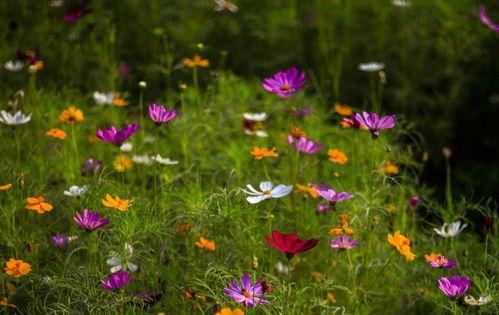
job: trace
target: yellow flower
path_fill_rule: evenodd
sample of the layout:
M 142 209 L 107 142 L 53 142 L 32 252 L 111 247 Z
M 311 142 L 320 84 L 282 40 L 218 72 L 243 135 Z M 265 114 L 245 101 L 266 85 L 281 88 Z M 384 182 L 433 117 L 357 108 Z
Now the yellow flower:
M 352 115 L 353 111 L 352 110 L 349 106 L 343 105 L 337 102 L 334 104 L 335 110 L 338 114 L 345 116 L 349 116 Z
M 116 171 L 120 172 L 124 172 L 127 170 L 131 169 L 133 165 L 132 159 L 124 156 L 118 156 L 113 163 L 113 165 Z
M 200 67 L 205 67 L 203 68 L 209 67 L 209 60 L 205 59 L 202 59 L 202 57 L 198 55 L 195 55 L 193 59 L 188 58 L 184 58 L 183 62 L 187 67 L 192 68 L 199 66 Z
M 345 164 L 348 160 L 346 154 L 336 149 L 329 149 L 328 152 L 329 157 L 330 155 L 329 161 L 333 162 L 334 163 Z
M 408 261 L 412 261 L 417 256 L 411 252 L 410 246 L 410 242 L 411 242 L 408 238 L 401 234 L 400 235 L 400 231 L 395 231 L 394 235 L 390 234 L 388 234 L 388 242 L 398 250 L 401 254 L 405 256 Z
M 54 207 L 50 204 L 45 202 L 45 198 L 42 196 L 38 196 L 40 197 L 30 197 L 26 198 L 26 200 L 28 204 L 25 208 L 29 210 L 33 210 L 37 212 L 38 214 L 42 214 L 46 212 L 50 212 L 53 208 Z
M 341 217 L 341 221 L 339 224 L 337 228 L 334 228 L 329 231 L 328 234 L 333 235 L 340 235 L 344 234 L 346 235 L 350 235 L 354 233 L 354 230 L 350 228 L 349 229 L 348 216 L 347 214 L 341 214 L 340 217 Z
M 80 122 L 84 120 L 84 115 L 82 111 L 74 106 L 69 106 L 68 109 L 62 111 L 60 115 L 59 116 L 59 120 L 67 123 L 72 126 L 75 122 Z
M 232 310 L 231 308 L 225 307 L 218 312 L 214 315 L 244 315 L 244 313 L 241 309 L 237 308 Z
M 318 194 L 317 189 L 309 184 L 306 185 L 296 184 L 297 189 L 298 189 L 297 193 L 302 192 L 306 193 L 305 194 L 305 198 L 307 195 L 307 193 L 314 198 L 318 198 Z
M 327 293 L 327 298 L 330 302 L 334 303 L 338 302 L 337 301 L 334 295 L 330 292 Z
M 121 97 L 120 93 L 116 92 L 118 93 L 114 93 L 113 105 L 115 106 L 119 106 L 119 107 L 128 105 L 130 103 L 121 98 Z
M 46 135 L 49 136 L 63 140 L 66 138 L 67 134 L 63 130 L 56 128 L 52 128 L 46 132 Z
M 275 147 L 270 150 L 265 147 L 260 148 L 256 147 L 253 147 L 251 154 L 254 158 L 258 160 L 262 160 L 265 157 L 277 157 L 280 155 L 276 152 L 276 148 Z
M 8 190 L 12 188 L 12 184 L 7 184 L 0 186 L 0 191 Z
M 389 161 L 388 160 L 385 164 L 384 169 L 385 172 L 389 174 L 398 174 L 399 172 L 399 168 L 395 165 L 393 164 Z
M 201 236 L 200 239 L 200 241 L 195 243 L 196 246 L 200 248 L 205 248 L 206 250 L 215 251 L 215 245 L 214 241 L 210 241 Z
M 10 258 L 10 260 L 6 262 L 6 264 L 5 271 L 7 275 L 12 276 L 16 278 L 18 278 L 29 273 L 31 270 L 31 265 L 21 260 L 17 260 L 13 258 Z
M 106 200 L 101 200 L 103 205 L 110 208 L 114 208 L 122 212 L 127 211 L 130 206 L 129 201 L 128 199 L 123 200 L 118 196 L 116 196 L 113 200 L 113 198 L 110 194 L 106 194 Z

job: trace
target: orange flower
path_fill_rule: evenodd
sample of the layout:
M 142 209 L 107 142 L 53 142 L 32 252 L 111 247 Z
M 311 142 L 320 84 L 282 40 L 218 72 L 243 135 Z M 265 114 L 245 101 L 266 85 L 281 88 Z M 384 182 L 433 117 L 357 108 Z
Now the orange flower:
M 125 106 L 129 104 L 129 102 L 128 102 L 121 98 L 121 97 L 120 93 L 116 92 L 118 93 L 114 93 L 114 97 L 113 104 L 115 106 L 122 107 L 120 106 Z
M 43 69 L 44 65 L 44 62 L 40 60 L 37 60 L 34 64 L 30 65 L 33 67 L 37 70 L 39 70 Z
M 265 147 L 260 148 L 256 147 L 253 147 L 251 154 L 254 158 L 258 160 L 262 160 L 265 157 L 277 157 L 280 155 L 275 151 L 276 149 L 275 147 L 270 150 Z
M 118 196 L 116 196 L 113 200 L 113 198 L 110 194 L 106 194 L 106 200 L 101 200 L 103 205 L 107 207 L 116 209 L 122 212 L 127 211 L 130 206 L 129 201 L 128 199 L 123 200 Z
M 50 212 L 53 208 L 54 207 L 50 204 L 45 202 L 45 197 L 41 196 L 37 197 L 30 197 L 26 198 L 26 200 L 28 204 L 25 208 L 29 210 L 33 210 L 37 212 L 38 214 L 42 214 L 46 212 Z
M 302 137 L 306 137 L 306 132 L 297 127 L 292 127 L 291 130 L 291 135 L 296 138 Z
M 218 312 L 214 315 L 244 315 L 244 313 L 241 309 L 237 308 L 232 310 L 231 308 L 225 307 Z
M 200 241 L 195 243 L 196 246 L 200 248 L 205 248 L 206 250 L 215 251 L 215 245 L 214 241 L 210 241 L 201 236 L 200 239 Z
M 183 62 L 187 67 L 192 68 L 199 66 L 200 67 L 205 67 L 203 68 L 209 67 L 209 60 L 205 59 L 202 59 L 202 57 L 198 55 L 195 55 L 193 59 L 188 58 L 184 58 Z
M 328 152 L 329 157 L 330 155 L 329 161 L 333 162 L 334 163 L 345 164 L 348 160 L 346 154 L 336 149 L 329 149 Z
M 337 102 L 334 104 L 335 110 L 338 114 L 345 116 L 349 116 L 352 115 L 353 111 L 352 110 L 349 106 L 343 105 L 341 105 L 341 104 Z
M 46 132 L 46 135 L 49 136 L 63 140 L 66 138 L 67 134 L 63 130 L 56 128 L 52 128 Z
M 330 302 L 334 303 L 338 302 L 337 301 L 334 295 L 332 294 L 334 293 L 328 292 L 327 294 L 327 298 Z
M 24 275 L 28 274 L 31 270 L 31 265 L 21 260 L 17 260 L 13 258 L 10 258 L 6 263 L 5 271 L 7 275 L 12 276 L 16 278 L 19 278 Z
M 0 307 L 9 307 L 16 308 L 16 305 L 12 304 L 11 305 L 8 301 L 8 296 L 6 296 L 1 299 L 0 300 Z
M 401 234 L 400 235 L 400 231 L 395 231 L 394 235 L 390 234 L 388 234 L 388 242 L 398 250 L 401 254 L 405 256 L 408 261 L 412 261 L 416 256 L 411 251 L 410 246 L 410 242 L 411 242 L 408 238 Z
M 123 172 L 132 168 L 133 164 L 132 159 L 124 156 L 118 156 L 113 163 L 113 165 L 116 171 L 121 172 Z
M 62 111 L 60 115 L 59 116 L 59 120 L 67 123 L 72 126 L 75 122 L 80 122 L 84 120 L 84 115 L 82 111 L 78 109 L 74 106 L 69 106 L 68 109 Z
M 318 195 L 317 189 L 309 184 L 306 185 L 296 184 L 297 189 L 298 189 L 297 193 L 302 192 L 304 192 L 306 197 L 308 196 L 307 193 L 312 197 L 317 199 Z
M 385 164 L 384 169 L 385 172 L 389 174 L 398 174 L 399 172 L 399 168 L 395 165 L 393 164 L 389 161 L 388 160 Z
M 349 229 L 348 216 L 347 214 L 341 214 L 340 217 L 341 217 L 341 221 L 339 224 L 337 228 L 334 228 L 329 231 L 328 234 L 333 235 L 340 235 L 344 234 L 346 235 L 350 235 L 354 233 L 354 230 L 350 228 Z
M 11 189 L 12 185 L 13 184 L 6 184 L 1 186 L 0 187 L 0 191 L 8 190 Z

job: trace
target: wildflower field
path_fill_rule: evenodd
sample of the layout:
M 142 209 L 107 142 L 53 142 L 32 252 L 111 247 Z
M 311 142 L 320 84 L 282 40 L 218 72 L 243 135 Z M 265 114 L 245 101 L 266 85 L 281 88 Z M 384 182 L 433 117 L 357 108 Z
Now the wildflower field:
M 499 314 L 496 200 L 476 189 L 470 196 L 453 191 L 453 149 L 446 146 L 430 151 L 446 133 L 460 134 L 447 116 L 432 114 L 458 111 L 458 96 L 465 88 L 458 73 L 465 76 L 459 53 L 497 60 L 499 25 L 498 7 L 464 0 L 427 2 L 405 0 L 358 4 L 353 1 L 310 0 L 310 13 L 304 1 L 143 1 L 51 0 L 1 2 L 0 85 L 0 138 L 3 145 L 0 162 L 0 314 L 406 314 Z M 420 12 L 438 20 L 447 46 L 432 50 L 443 42 L 427 42 L 431 36 L 401 28 L 391 31 L 401 44 L 385 51 L 387 27 L 395 18 L 414 22 Z M 451 46 L 455 55 L 446 70 L 435 71 L 443 82 L 425 81 L 418 89 L 415 77 L 401 75 L 417 58 L 449 58 Z M 355 37 L 362 34 L 351 18 L 375 16 L 381 20 L 375 48 Z M 329 44 L 295 46 L 297 33 L 285 29 L 308 31 Z M 495 62 L 481 88 L 497 92 L 499 68 Z M 435 176 L 441 184 L 427 183 L 422 175 L 429 162 L 442 168 Z M 485 141 L 484 152 L 499 145 L 490 133 L 476 142 Z M 408 42 L 414 33 L 425 40 L 415 53 Z M 497 115 L 497 93 L 488 98 L 489 110 Z M 466 42 L 454 29 L 459 24 L 464 34 L 477 33 Z M 303 13 L 303 29 L 288 21 Z M 482 179 L 496 181 L 495 165 Z M 495 117 L 483 115 L 483 129 Z M 445 79 L 450 87 L 447 95 L 442 91 Z

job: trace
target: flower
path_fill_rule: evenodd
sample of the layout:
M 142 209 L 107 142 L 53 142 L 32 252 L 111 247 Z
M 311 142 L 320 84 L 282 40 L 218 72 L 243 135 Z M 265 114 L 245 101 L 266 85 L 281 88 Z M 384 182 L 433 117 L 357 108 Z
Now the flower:
M 246 118 L 243 122 L 243 126 L 245 130 L 245 133 L 249 135 L 255 135 L 255 136 L 263 138 L 264 137 L 268 137 L 268 133 L 265 131 L 259 129 L 263 126 L 257 122 L 259 121 L 251 120 L 246 120 Z
M 481 306 L 481 305 L 489 303 L 492 299 L 492 298 L 490 295 L 480 296 L 478 300 L 472 296 L 470 295 L 468 295 L 464 297 L 464 301 L 468 304 L 474 306 Z
M 234 4 L 230 1 L 226 0 L 215 0 L 216 4 L 215 11 L 222 12 L 222 11 L 226 12 L 230 12 L 234 13 L 238 12 L 239 8 Z
M 200 237 L 200 241 L 196 242 L 195 245 L 200 248 L 205 248 L 206 250 L 215 251 L 215 245 L 214 241 L 210 241 L 206 239 L 202 236 Z
M 101 200 L 103 205 L 107 207 L 116 209 L 122 212 L 129 210 L 127 209 L 132 205 L 129 205 L 129 200 L 127 199 L 123 200 L 118 196 L 117 195 L 114 199 L 110 194 L 106 194 L 106 200 Z
M 265 240 L 273 247 L 281 251 L 286 254 L 289 259 L 294 255 L 298 253 L 302 253 L 308 251 L 313 248 L 317 245 L 318 241 L 317 239 L 304 240 L 300 240 L 296 234 L 285 234 L 281 233 L 276 230 L 272 230 L 272 238 L 268 236 L 264 236 Z
M 489 215 L 484 218 L 484 225 L 486 230 L 490 232 L 493 230 L 494 226 L 494 217 Z M 0 186 L 0 190 L 2 190 L 1 188 Z M 9 185 L 4 185 L 7 186 Z M 4 187 L 3 185 L 2 187 Z
M 395 165 L 391 163 L 393 162 L 387 161 L 386 162 L 384 166 L 384 172 L 388 173 L 389 174 L 398 174 L 399 172 L 399 168 Z
M 259 187 L 261 191 L 257 191 L 253 186 L 249 184 L 246 186 L 249 190 L 243 190 L 246 194 L 251 195 L 245 199 L 251 204 L 255 204 L 267 199 L 272 198 L 280 198 L 285 196 L 289 194 L 292 190 L 294 186 L 279 185 L 274 188 L 271 182 L 267 181 L 260 183 Z
M 343 105 L 337 102 L 335 102 L 334 107 L 336 112 L 341 115 L 344 116 L 350 116 L 354 113 L 353 112 L 352 108 L 346 105 Z
M 149 107 L 149 115 L 152 121 L 158 126 L 167 122 L 173 119 L 176 115 L 176 110 L 172 110 L 168 111 L 164 106 L 154 103 L 152 103 Z
M 46 135 L 49 136 L 63 140 L 65 139 L 67 135 L 65 134 L 67 133 L 62 130 L 57 128 L 52 128 L 46 132 Z
M 124 142 L 120 147 L 120 151 L 125 152 L 131 152 L 133 148 L 133 144 L 130 142 Z
M 36 211 L 38 214 L 42 214 L 46 212 L 50 212 L 53 208 L 54 207 L 50 204 L 45 202 L 45 197 L 41 196 L 37 197 L 30 197 L 26 198 L 26 203 L 27 201 L 28 205 L 26 205 L 25 209 L 32 210 Z
M 31 119 L 31 114 L 25 116 L 22 112 L 18 111 L 13 115 L 3 110 L 1 111 L 0 112 L 0 122 L 1 122 L 7 125 L 11 125 L 11 126 L 24 124 L 30 121 Z
M 293 110 L 292 115 L 296 117 L 305 117 L 311 114 L 312 113 L 312 109 L 309 107 L 306 107 L 302 108 L 298 108 Z
M 430 253 L 429 255 L 425 255 L 425 259 L 432 267 L 437 268 L 446 268 L 450 269 L 454 268 L 457 260 L 456 259 L 450 260 L 446 259 L 443 255 L 434 253 Z
M 362 126 L 361 125 L 355 118 L 355 115 L 357 114 L 353 114 L 348 118 L 343 118 L 341 122 L 342 127 L 346 129 L 351 128 L 360 128 L 367 129 L 366 127 Z
M 95 160 L 91 158 L 90 158 L 83 164 L 81 168 L 83 177 L 84 176 L 88 176 L 87 175 L 96 173 L 101 171 L 103 167 L 103 161 L 99 160 Z
M 176 165 L 180 162 L 173 160 L 172 160 L 169 158 L 164 158 L 159 154 L 158 154 L 154 157 L 152 157 L 152 160 L 156 161 L 158 163 L 165 165 Z
M 88 191 L 89 185 L 85 185 L 81 187 L 74 185 L 67 189 L 69 190 L 64 191 L 64 195 L 72 197 L 75 197 L 80 196 L 84 194 Z
M 69 239 L 67 236 L 63 235 L 55 235 L 53 236 L 52 237 L 52 241 L 54 246 L 58 247 L 62 247 L 66 246 L 69 241 Z
M 329 231 L 328 234 L 339 235 L 343 235 L 341 234 L 348 235 L 352 234 L 354 233 L 353 229 L 349 228 L 348 216 L 347 214 L 343 214 L 339 217 L 341 217 L 341 221 L 338 226 L 337 228 L 334 228 Z
M 306 137 L 306 132 L 301 129 L 297 127 L 293 126 L 290 131 L 290 134 L 295 138 Z
M 73 218 L 76 223 L 81 227 L 89 231 L 92 231 L 108 224 L 109 223 L 109 219 L 105 218 L 101 218 L 101 216 L 99 212 L 90 212 L 86 209 L 83 210 L 83 215 L 77 212 L 76 213 L 75 217 Z
M 308 139 L 305 137 L 300 137 L 297 142 L 294 137 L 292 135 L 288 135 L 288 141 L 290 145 L 298 151 L 307 154 L 315 154 L 319 152 L 321 148 L 320 147 L 321 144 Z
M 231 297 L 238 303 L 244 303 L 248 307 L 252 308 L 255 304 L 265 304 L 269 301 L 262 299 L 265 293 L 262 286 L 262 280 L 257 280 L 253 286 L 250 275 L 246 273 L 241 276 L 241 286 L 235 281 L 230 282 L 230 288 L 224 288 L 225 293 L 230 297 Z
M 68 109 L 62 111 L 60 115 L 59 116 L 59 120 L 65 122 L 70 125 L 72 125 L 75 123 L 80 122 L 84 120 L 84 115 L 82 111 L 74 106 L 69 106 Z
M 266 157 L 277 157 L 280 155 L 275 151 L 276 149 L 275 147 L 270 150 L 265 147 L 260 148 L 258 147 L 253 147 L 251 154 L 255 159 L 260 160 L 261 160 Z
M 461 221 L 458 220 L 448 225 L 445 222 L 442 227 L 439 229 L 434 228 L 434 231 L 439 235 L 445 238 L 449 238 L 457 236 L 458 234 L 462 232 L 467 225 L 466 222 L 461 228 Z
M 154 161 L 154 157 L 151 157 L 147 155 L 135 155 L 131 158 L 134 163 L 148 165 L 152 165 L 152 164 Z
M 385 65 L 382 63 L 372 62 L 368 62 L 370 63 L 361 63 L 358 65 L 358 69 L 365 72 L 375 72 L 384 69 Z
M 8 183 L 10 184 L 1 185 L 0 187 L 0 191 L 3 191 L 8 190 L 12 188 L 12 184 Z
M 120 107 L 122 106 L 126 106 L 130 103 L 121 98 L 121 94 L 119 92 L 115 92 L 114 94 L 113 105 L 116 106 Z
M 351 199 L 355 196 L 346 192 L 335 192 L 332 188 L 327 185 L 323 184 L 317 186 L 317 191 L 319 196 L 333 204 L 333 206 L 338 202 L 339 202 Z
M 131 169 L 133 165 L 133 160 L 128 157 L 122 156 L 118 156 L 113 163 L 113 165 L 116 171 L 120 172 L 124 172 L 127 170 Z
M 348 160 L 348 159 L 345 153 L 340 151 L 336 149 L 329 149 L 328 152 L 329 157 L 330 155 L 329 161 L 333 162 L 334 163 L 345 164 Z
M 358 242 L 354 240 L 350 240 L 350 236 L 337 236 L 337 237 L 331 240 L 330 245 L 331 248 L 343 250 L 348 250 L 358 246 Z
M 492 30 L 496 32 L 499 32 L 499 25 L 497 24 L 492 23 L 486 14 L 486 10 L 484 6 L 481 6 L 480 5 L 478 14 L 480 19 L 483 24 L 487 26 Z
M 129 243 L 125 243 L 124 250 L 125 255 L 124 259 L 118 252 L 113 251 L 109 253 L 110 258 L 105 262 L 112 267 L 111 268 L 110 272 L 115 273 L 119 271 L 128 269 L 133 272 L 135 272 L 138 270 L 138 266 L 136 264 L 129 261 L 133 256 L 133 247 Z
M 469 288 L 471 284 L 470 278 L 465 277 L 461 277 L 457 275 L 453 275 L 452 277 L 448 278 L 443 277 L 438 279 L 439 288 L 443 293 L 452 298 L 458 298 L 462 296 Z
M 107 281 L 103 280 L 100 280 L 100 283 L 103 289 L 109 291 L 115 291 L 123 287 L 128 284 L 131 278 L 129 273 L 126 272 L 122 270 L 117 271 L 119 272 L 113 274 L 109 276 Z
M 392 4 L 395 6 L 402 7 L 407 7 L 411 5 L 411 2 L 408 0 L 392 0 Z
M 108 129 L 104 130 L 99 128 L 96 134 L 98 138 L 105 142 L 109 142 L 119 146 L 124 142 L 131 136 L 140 128 L 139 124 L 127 124 L 123 129 L 117 130 L 115 126 L 111 125 Z
M 410 202 L 407 206 L 406 210 L 407 212 L 411 212 L 415 209 L 414 208 L 418 206 L 419 202 L 419 197 L 417 196 L 413 196 L 410 201 Z
M 228 307 L 225 307 L 223 308 L 214 315 L 244 315 L 244 312 L 240 309 L 238 308 L 232 309 Z M 222 0 L 216 0 L 219 1 L 224 1 Z
M 294 270 L 294 267 L 290 265 L 285 264 L 279 261 L 275 264 L 275 266 L 276 270 L 280 273 L 284 274 L 288 274 L 290 272 Z
M 9 307 L 16 308 L 18 307 L 14 304 L 10 304 L 8 300 L 9 298 L 8 296 L 4 296 L 4 297 L 0 299 L 0 307 Z
M 109 105 L 113 104 L 114 100 L 114 92 L 100 93 L 102 92 L 95 91 L 93 94 L 94 101 L 99 105 Z
M 24 64 L 22 61 L 18 60 L 14 61 L 10 60 L 4 64 L 4 68 L 9 71 L 13 72 L 17 72 L 22 70 L 24 68 Z
M 290 69 L 276 73 L 273 77 L 264 79 L 262 86 L 267 91 L 275 94 L 279 97 L 283 99 L 290 98 L 293 94 L 295 92 L 303 86 L 305 82 L 305 72 L 299 72 L 298 68 L 293 67 Z
M 297 184 L 296 183 L 297 191 L 298 189 L 297 193 L 302 192 L 306 193 L 305 194 L 304 196 L 305 198 L 309 195 L 314 198 L 317 198 L 318 196 L 316 185 L 310 184 L 305 185 Z
M 199 67 L 205 67 L 203 68 L 209 67 L 210 64 L 208 59 L 202 59 L 202 57 L 198 55 L 195 55 L 193 59 L 188 58 L 184 58 L 183 61 L 184 65 L 190 68 Z
M 408 261 L 413 261 L 416 256 L 411 252 L 410 245 L 410 240 L 403 235 L 400 234 L 400 231 L 397 230 L 394 234 L 395 235 L 389 234 L 388 235 L 388 242 L 398 250 L 401 254 L 405 256 Z
M 358 113 L 355 114 L 354 119 L 362 126 L 368 129 L 371 133 L 373 139 L 376 139 L 379 135 L 379 130 L 389 129 L 393 128 L 395 124 L 395 119 L 394 115 L 382 116 L 380 119 L 376 113 L 371 113 L 363 112 L 362 115 Z
M 12 276 L 16 278 L 19 278 L 27 274 L 31 271 L 31 264 L 27 263 L 20 259 L 19 260 L 12 258 L 10 258 L 6 263 L 5 271 L 7 275 Z
M 267 117 L 266 113 L 262 112 L 260 113 L 244 113 L 243 116 L 245 120 L 259 122 L 265 121 Z

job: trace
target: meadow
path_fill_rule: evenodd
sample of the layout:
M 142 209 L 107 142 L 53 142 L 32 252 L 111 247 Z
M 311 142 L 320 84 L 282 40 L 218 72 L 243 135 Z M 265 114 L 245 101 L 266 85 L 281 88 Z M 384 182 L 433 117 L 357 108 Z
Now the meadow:
M 245 54 L 244 50 L 216 50 L 216 42 L 203 42 L 193 35 L 203 27 L 200 23 L 180 24 L 193 32 L 171 37 L 172 25 L 153 28 L 148 36 L 155 38 L 155 53 L 139 37 L 133 42 L 133 33 L 115 26 L 112 11 L 123 20 L 140 1 L 129 1 L 124 6 L 94 1 L 51 1 L 30 3 L 39 10 L 39 25 L 27 18 L 33 15 L 26 4 L 3 3 L 3 9 L 17 8 L 18 20 L 6 20 L 12 32 L 2 31 L 6 42 L 0 45 L 2 87 L 0 93 L 0 138 L 3 144 L 0 163 L 0 265 L 0 313 L 7 314 L 405 314 L 499 314 L 497 274 L 497 204 L 486 195 L 471 198 L 453 191 L 453 149 L 439 146 L 441 187 L 434 187 L 420 179 L 429 160 L 428 144 L 440 137 L 441 128 L 420 130 L 422 120 L 411 117 L 410 100 L 399 113 L 385 96 L 394 94 L 390 83 L 411 90 L 402 75 L 388 76 L 390 63 L 372 59 L 346 67 L 357 60 L 339 46 L 326 47 L 318 54 L 337 56 L 330 66 L 302 67 L 301 62 L 279 61 L 269 67 L 264 58 L 249 60 L 244 74 L 229 61 Z M 205 16 L 222 15 L 226 22 L 210 22 L 209 28 L 223 27 L 233 15 L 245 16 L 245 2 L 200 1 L 207 12 L 187 13 L 188 2 L 180 1 L 161 11 L 161 1 L 151 1 L 145 11 Z M 476 27 L 496 40 L 498 29 L 482 6 L 476 13 Z M 155 62 L 121 63 L 122 54 L 142 58 L 141 46 Z M 388 1 L 384 10 L 411 10 L 411 1 Z M 343 94 L 362 90 L 358 103 L 345 102 Z M 368 9 L 340 1 L 334 5 L 362 11 Z M 269 36 L 279 39 L 278 28 L 269 21 Z M 355 84 L 342 79 L 342 72 L 354 72 Z M 147 16 L 140 16 L 129 28 L 146 23 Z M 118 48 L 126 37 L 130 50 Z M 326 9 L 327 1 L 317 1 L 315 5 Z

